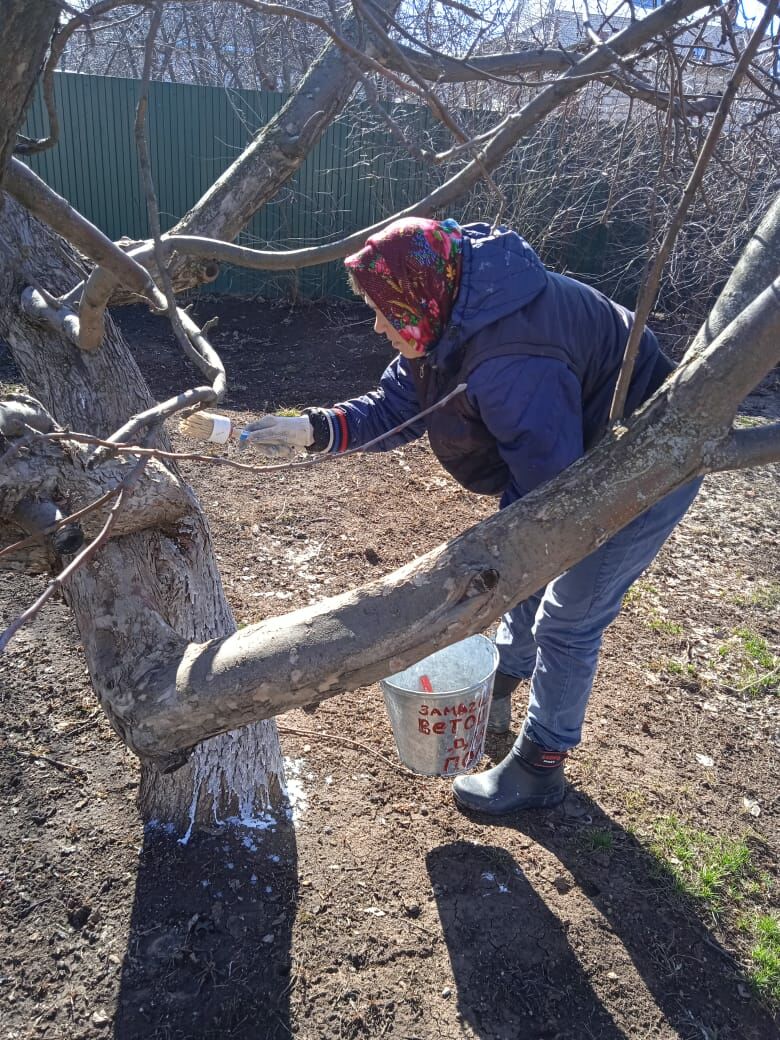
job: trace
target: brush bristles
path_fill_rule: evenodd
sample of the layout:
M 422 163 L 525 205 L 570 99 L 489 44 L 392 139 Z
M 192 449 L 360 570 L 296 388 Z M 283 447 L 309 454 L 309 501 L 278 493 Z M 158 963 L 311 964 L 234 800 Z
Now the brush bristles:
M 214 430 L 215 424 L 215 417 L 211 413 L 202 411 L 193 414 L 184 419 L 181 424 L 180 429 L 183 434 L 193 439 L 200 440 L 209 440 Z

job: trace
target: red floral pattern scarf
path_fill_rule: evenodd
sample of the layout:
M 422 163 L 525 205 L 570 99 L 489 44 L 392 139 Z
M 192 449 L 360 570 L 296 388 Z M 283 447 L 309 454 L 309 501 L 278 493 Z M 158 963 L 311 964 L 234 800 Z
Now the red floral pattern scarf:
M 459 286 L 462 256 L 462 233 L 454 219 L 441 222 L 420 218 L 401 218 L 368 239 L 365 246 L 358 252 L 346 258 L 345 265 L 360 291 L 368 297 L 405 340 L 414 346 L 417 353 L 423 354 L 438 341 L 449 319 Z

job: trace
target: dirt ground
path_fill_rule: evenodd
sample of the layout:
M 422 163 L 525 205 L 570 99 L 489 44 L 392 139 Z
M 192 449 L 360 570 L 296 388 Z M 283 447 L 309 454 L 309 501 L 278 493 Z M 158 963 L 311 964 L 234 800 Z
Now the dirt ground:
M 96 708 L 68 610 L 57 601 L 14 640 L 0 664 L 0 1040 L 113 1037 L 117 1040 L 276 1040 L 281 1038 L 547 1040 L 765 1040 L 778 1036 L 777 1006 L 754 986 L 754 919 L 778 909 L 778 695 L 776 667 L 780 629 L 780 498 L 777 467 L 709 478 L 694 507 L 608 631 L 582 745 L 570 760 L 571 791 L 560 808 L 493 821 L 463 815 L 453 804 L 448 780 L 413 778 L 401 771 L 378 686 L 331 699 L 313 715 L 295 711 L 279 718 L 296 821 L 246 833 L 217 827 L 183 847 L 160 829 L 143 830 L 135 806 L 139 770 Z M 251 622 L 342 591 L 402 564 L 488 514 L 492 505 L 456 487 L 420 441 L 401 450 L 253 482 L 236 473 L 193 468 L 190 475 L 209 516 L 230 600 L 239 621 Z M 371 388 L 389 357 L 357 305 L 288 310 L 255 302 L 202 300 L 198 317 L 221 314 L 214 341 L 228 366 L 230 415 L 332 402 Z M 127 311 L 122 318 L 155 394 L 164 397 L 193 380 L 160 321 Z M 43 580 L 0 577 L 0 612 L 7 620 L 33 599 Z M 690 847 L 731 849 L 731 842 L 746 850 L 737 863 L 715 858 L 705 891 Z M 777 415 L 780 387 L 770 380 L 748 409 L 753 415 Z M 504 755 L 510 741 L 488 740 L 486 766 Z M 515 734 L 524 715 L 520 696 L 512 713 Z M 6 354 L 0 379 L 15 379 Z

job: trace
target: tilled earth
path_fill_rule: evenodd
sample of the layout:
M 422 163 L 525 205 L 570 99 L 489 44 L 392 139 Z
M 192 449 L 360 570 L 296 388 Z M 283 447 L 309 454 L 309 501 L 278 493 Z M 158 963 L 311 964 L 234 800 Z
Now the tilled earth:
M 608 631 L 583 741 L 568 769 L 573 788 L 560 808 L 491 822 L 457 812 L 446 780 L 411 777 L 400 769 L 380 692 L 375 686 L 328 701 L 313 715 L 293 711 L 279 719 L 297 820 L 263 832 L 214 829 L 183 847 L 160 829 L 145 833 L 135 808 L 139 769 L 96 709 L 68 610 L 55 602 L 15 638 L 1 662 L 0 1039 L 114 1037 L 120 1040 L 347 1038 L 526 1040 L 770 1040 L 778 1035 L 776 1017 L 750 986 L 750 914 L 777 912 L 778 696 L 766 658 L 745 657 L 746 633 L 777 655 L 780 626 L 778 470 L 769 468 L 708 478 L 696 504 Z M 384 455 L 354 458 L 258 482 L 238 473 L 191 468 L 190 475 L 208 513 L 236 619 L 249 622 L 304 605 L 389 571 L 489 514 L 491 505 L 455 486 L 420 442 Z M 372 388 L 388 357 L 357 306 L 287 310 L 249 302 L 204 300 L 198 316 L 222 315 L 214 340 L 232 377 L 227 409 L 237 420 L 270 409 L 328 403 Z M 751 861 L 713 904 L 696 897 L 674 882 L 681 852 L 658 858 L 658 835 L 677 825 L 693 832 L 746 841 Z M 192 381 L 159 322 L 129 311 L 123 319 L 154 393 L 162 397 Z M 2 619 L 15 616 L 42 589 L 42 579 L 0 578 Z M 749 404 L 753 415 L 776 415 L 779 388 L 770 381 Z M 503 756 L 509 741 L 488 741 L 486 765 Z M 512 716 L 515 734 L 524 714 L 519 697 Z M 1 378 L 15 378 L 6 359 Z

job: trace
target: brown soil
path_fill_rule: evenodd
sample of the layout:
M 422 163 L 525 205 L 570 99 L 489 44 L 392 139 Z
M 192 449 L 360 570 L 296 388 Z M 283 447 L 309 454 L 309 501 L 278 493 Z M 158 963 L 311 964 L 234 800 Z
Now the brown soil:
M 778 1022 L 747 983 L 749 937 L 738 921 L 755 906 L 773 906 L 778 846 L 777 695 L 745 690 L 720 650 L 741 626 L 761 634 L 777 652 L 780 515 L 776 468 L 710 478 L 692 511 L 608 633 L 582 746 L 570 761 L 571 792 L 561 807 L 491 823 L 456 811 L 447 780 L 412 778 L 401 771 L 377 686 L 327 701 L 314 716 L 294 711 L 279 719 L 292 776 L 303 793 L 295 824 L 250 834 L 216 828 L 183 847 L 161 829 L 143 830 L 134 805 L 139 770 L 96 709 L 67 609 L 56 602 L 14 640 L 0 664 L 2 736 L 0 829 L 0 1039 L 114 1036 L 118 1040 L 329 1038 L 560 1040 L 771 1040 Z M 407 561 L 489 513 L 491 505 L 455 487 L 420 442 L 401 450 L 254 482 L 236 473 L 191 470 L 210 519 L 230 598 L 239 621 L 253 621 L 349 588 Z M 222 315 L 215 340 L 233 377 L 227 409 L 237 417 L 269 409 L 330 402 L 371 388 L 388 358 L 356 306 L 288 311 L 247 302 L 206 300 L 199 316 Z M 729 896 L 720 915 L 678 890 L 649 848 L 655 822 L 669 815 L 711 835 L 747 836 L 756 882 L 739 904 Z M 192 380 L 158 321 L 129 312 L 123 316 L 153 390 L 162 397 Z M 34 598 L 42 580 L 1 577 L 2 618 L 9 619 Z M 768 414 L 778 406 L 777 387 L 769 386 L 753 408 Z M 509 741 L 489 742 L 487 763 L 502 757 Z M 745 799 L 759 804 L 760 816 L 747 815 Z M 523 718 L 518 697 L 513 730 Z

